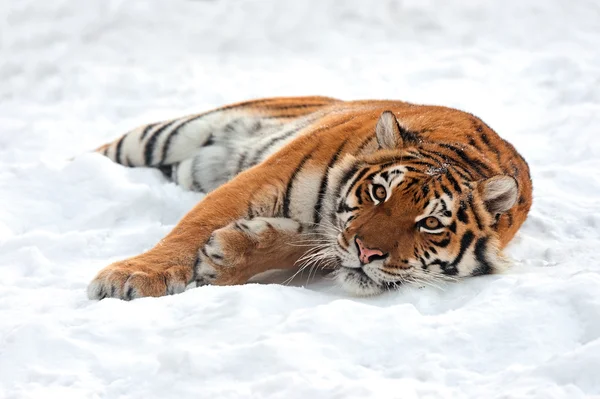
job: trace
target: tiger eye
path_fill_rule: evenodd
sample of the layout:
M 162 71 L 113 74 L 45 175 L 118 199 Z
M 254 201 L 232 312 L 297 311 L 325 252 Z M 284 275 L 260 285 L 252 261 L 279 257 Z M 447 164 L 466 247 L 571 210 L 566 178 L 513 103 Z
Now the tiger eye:
M 427 217 L 424 221 L 422 225 L 428 229 L 433 230 L 438 228 L 441 227 L 441 222 L 435 217 L 429 216 L 431 217 Z
M 386 189 L 382 185 L 376 184 L 374 184 L 372 189 L 373 195 L 376 200 L 381 201 L 385 199 L 387 195 L 387 193 Z

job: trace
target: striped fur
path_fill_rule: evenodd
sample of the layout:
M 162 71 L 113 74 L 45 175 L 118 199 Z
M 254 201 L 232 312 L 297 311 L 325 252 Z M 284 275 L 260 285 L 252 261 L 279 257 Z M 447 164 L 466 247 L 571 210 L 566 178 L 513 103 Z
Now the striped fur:
M 506 262 L 501 253 L 526 218 L 532 199 L 528 166 L 515 149 L 475 116 L 450 108 L 416 105 L 395 101 L 362 101 L 346 102 L 323 97 L 261 99 L 232 105 L 204 113 L 143 126 L 96 150 L 126 166 L 145 166 L 160 169 L 168 178 L 188 189 L 209 193 L 153 250 L 109 266 L 101 271 L 88 288 L 89 298 L 117 297 L 127 299 L 180 292 L 191 280 L 201 284 L 240 284 L 262 271 L 301 264 L 331 266 L 340 284 L 359 295 L 373 294 L 408 282 L 428 284 L 437 280 L 490 273 L 501 269 Z M 383 255 L 367 263 L 361 262 L 357 238 L 368 249 Z M 424 229 L 422 220 L 441 226 L 434 232 Z M 386 197 L 379 200 L 373 190 Z

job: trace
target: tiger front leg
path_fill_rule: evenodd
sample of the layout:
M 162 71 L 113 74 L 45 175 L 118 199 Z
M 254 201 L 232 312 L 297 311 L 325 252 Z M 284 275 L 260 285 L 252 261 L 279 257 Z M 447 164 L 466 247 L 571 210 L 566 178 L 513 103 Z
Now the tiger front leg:
M 288 244 L 298 226 L 292 221 L 270 224 L 282 227 L 283 234 L 273 234 L 265 222 L 266 230 L 258 228 L 255 223 L 245 234 L 226 234 L 239 240 L 241 248 L 250 249 L 253 242 L 257 251 L 248 254 L 245 264 L 233 261 L 229 267 L 215 262 L 205 263 L 212 268 L 212 273 L 195 273 L 198 254 L 214 233 L 231 225 L 233 221 L 248 218 L 249 214 L 267 217 L 277 214 L 278 204 L 281 204 L 285 188 L 279 179 L 273 179 L 273 184 L 265 183 L 265 176 L 271 176 L 278 172 L 287 175 L 294 172 L 278 165 L 278 169 L 259 167 L 242 174 L 210 193 L 187 214 L 171 232 L 153 248 L 142 254 L 112 264 L 100 271 L 88 286 L 88 297 L 92 299 L 117 298 L 129 300 L 142 297 L 167 295 L 183 291 L 187 285 L 196 279 L 196 275 L 205 276 L 220 285 L 242 283 L 259 272 L 295 262 L 302 249 Z M 223 257 L 233 254 L 225 250 Z
M 195 268 L 195 279 L 198 286 L 209 284 L 222 285 L 244 284 L 252 277 L 262 272 L 273 269 L 293 267 L 297 260 L 306 252 L 307 248 L 298 244 L 301 240 L 303 229 L 301 224 L 289 218 L 278 218 L 258 217 L 251 219 L 241 219 L 231 223 L 225 227 L 214 231 L 204 246 L 199 252 Z

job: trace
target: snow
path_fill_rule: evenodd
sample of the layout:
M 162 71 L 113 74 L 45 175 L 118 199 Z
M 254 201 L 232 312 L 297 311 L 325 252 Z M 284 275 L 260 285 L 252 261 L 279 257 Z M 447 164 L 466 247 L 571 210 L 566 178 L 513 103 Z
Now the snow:
M 0 398 L 356 398 L 600 398 L 600 89 L 600 4 L 595 0 L 510 0 L 484 3 L 472 0 L 336 1 L 237 1 L 1 0 L 0 15 Z M 84 290 L 100 267 L 152 247 L 202 196 L 167 183 L 157 171 L 124 168 L 88 151 L 137 125 L 254 97 L 318 94 L 345 98 L 391 98 L 457 107 L 476 114 L 514 144 L 531 164 L 535 197 L 531 215 L 507 251 L 515 263 L 504 275 L 479 277 L 439 287 L 408 288 L 367 299 L 350 298 L 325 278 L 302 276 L 289 285 L 265 284 L 191 289 L 180 295 L 154 299 L 88 301 Z

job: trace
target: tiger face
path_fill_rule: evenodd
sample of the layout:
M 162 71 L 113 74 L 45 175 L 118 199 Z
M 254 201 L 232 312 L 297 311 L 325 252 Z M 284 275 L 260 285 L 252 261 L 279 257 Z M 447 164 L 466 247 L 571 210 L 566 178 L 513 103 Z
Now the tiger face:
M 360 295 L 373 295 L 404 283 L 435 284 L 438 280 L 486 274 L 502 269 L 506 262 L 500 251 L 494 224 L 498 215 L 508 210 L 515 204 L 518 190 L 515 179 L 509 176 L 500 175 L 477 181 L 470 181 L 447 165 L 434 165 L 422 160 L 426 158 L 421 152 L 429 151 L 427 144 L 399 149 L 398 140 L 402 140 L 402 131 L 392 114 L 389 120 L 380 121 L 377 128 L 377 137 L 382 150 L 363 159 L 341 191 L 336 207 L 334 221 L 339 233 L 331 249 L 339 261 L 336 279 L 346 289 Z

